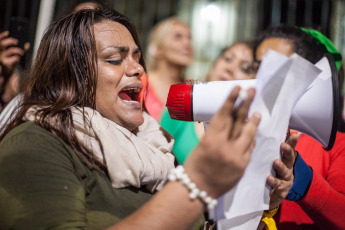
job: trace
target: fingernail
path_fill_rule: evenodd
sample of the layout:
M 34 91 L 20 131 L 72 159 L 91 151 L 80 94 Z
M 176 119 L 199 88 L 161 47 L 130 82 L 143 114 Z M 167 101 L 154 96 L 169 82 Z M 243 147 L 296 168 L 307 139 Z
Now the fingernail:
M 275 179 L 274 178 L 273 176 L 268 176 L 268 178 L 267 178 L 270 183 L 273 184 Z

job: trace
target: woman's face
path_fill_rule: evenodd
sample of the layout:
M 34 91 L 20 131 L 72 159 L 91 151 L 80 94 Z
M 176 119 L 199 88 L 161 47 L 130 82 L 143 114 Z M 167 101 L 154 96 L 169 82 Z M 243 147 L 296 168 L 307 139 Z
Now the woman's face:
M 253 60 L 252 55 L 252 51 L 247 45 L 239 43 L 234 45 L 224 52 L 220 58 L 216 61 L 209 74 L 209 81 L 220 81 L 237 80 L 252 79 L 251 72 L 251 65 Z
M 264 40 L 263 40 L 259 46 L 258 47 L 256 51 L 255 57 L 257 61 L 261 61 L 263 57 L 269 49 L 271 49 L 279 53 L 288 57 L 293 54 L 293 46 L 291 42 L 289 40 L 281 38 L 268 38 Z
M 142 105 L 138 98 L 138 96 L 143 87 L 140 78 L 144 72 L 143 68 L 139 63 L 141 53 L 128 29 L 119 23 L 107 20 L 94 25 L 94 30 L 96 43 L 97 57 L 98 74 L 96 94 L 96 109 L 107 118 L 124 127 L 131 131 L 135 129 L 143 123 L 142 109 Z
M 187 26 L 180 24 L 174 24 L 165 36 L 164 40 L 157 50 L 157 57 L 160 59 L 177 66 L 186 67 L 190 65 L 192 60 L 193 54 L 193 50 L 191 40 L 190 30 Z

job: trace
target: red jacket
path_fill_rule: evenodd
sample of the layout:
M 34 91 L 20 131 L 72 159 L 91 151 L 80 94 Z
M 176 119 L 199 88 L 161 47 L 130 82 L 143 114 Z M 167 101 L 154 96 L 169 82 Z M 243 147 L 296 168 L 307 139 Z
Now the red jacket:
M 280 211 L 276 216 L 277 222 L 277 226 L 279 230 L 290 229 L 345 229 L 345 133 L 338 132 L 334 146 L 331 151 L 325 151 L 319 143 L 307 135 L 301 135 L 298 142 L 296 149 L 304 160 L 313 170 L 313 178 L 308 193 L 300 200 L 296 202 L 286 200 L 281 204 Z

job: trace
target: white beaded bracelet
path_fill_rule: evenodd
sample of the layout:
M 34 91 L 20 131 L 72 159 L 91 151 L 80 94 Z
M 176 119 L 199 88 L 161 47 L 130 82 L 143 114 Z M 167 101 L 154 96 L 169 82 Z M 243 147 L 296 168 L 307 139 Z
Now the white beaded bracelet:
M 196 184 L 191 181 L 188 175 L 184 172 L 184 168 L 182 165 L 178 165 L 177 167 L 172 169 L 168 177 L 169 181 L 178 181 L 182 183 L 190 192 L 188 197 L 192 200 L 199 198 L 202 202 L 207 207 L 208 211 L 212 210 L 217 204 L 217 200 L 212 198 L 213 197 L 207 196 L 207 191 L 201 191 L 197 188 Z

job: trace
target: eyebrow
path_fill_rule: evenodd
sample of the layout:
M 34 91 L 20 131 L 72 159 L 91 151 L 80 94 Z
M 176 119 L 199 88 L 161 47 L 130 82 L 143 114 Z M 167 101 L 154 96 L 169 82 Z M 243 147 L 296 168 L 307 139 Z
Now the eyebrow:
M 126 46 L 110 46 L 103 48 L 101 51 L 101 52 L 107 49 L 114 49 L 119 50 L 117 51 L 121 53 L 125 53 L 129 52 L 130 48 Z M 137 47 L 134 51 L 134 53 L 141 53 L 140 49 Z
M 103 51 L 107 49 L 115 49 L 119 51 L 120 52 L 127 52 L 129 51 L 129 47 L 121 46 L 108 46 L 104 48 L 100 51 Z

